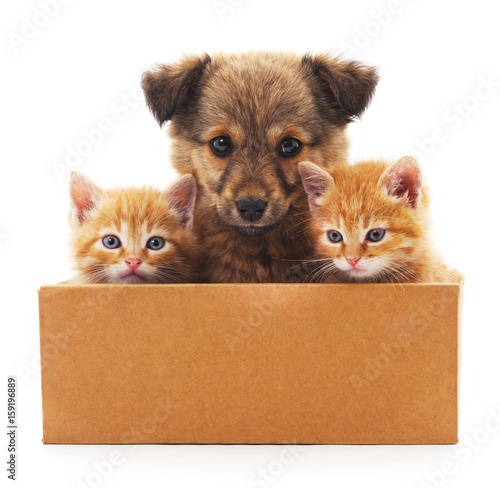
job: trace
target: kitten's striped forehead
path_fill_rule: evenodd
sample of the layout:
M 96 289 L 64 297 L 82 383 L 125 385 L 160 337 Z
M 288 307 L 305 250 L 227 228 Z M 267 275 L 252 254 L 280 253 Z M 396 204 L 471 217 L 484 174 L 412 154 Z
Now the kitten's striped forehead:
M 331 218 L 338 223 L 342 222 L 344 227 L 353 226 L 363 228 L 367 228 L 387 220 L 393 219 L 402 213 L 406 214 L 404 205 L 394 201 L 379 183 L 380 178 L 387 167 L 386 163 L 359 163 L 355 165 L 336 169 L 333 176 L 335 183 L 330 197 L 325 206 L 329 210 Z
M 100 207 L 98 218 L 102 224 L 106 223 L 120 229 L 126 226 L 128 235 L 131 237 L 143 233 L 149 233 L 154 226 L 163 227 L 175 222 L 175 219 L 169 210 L 167 204 L 160 191 L 149 189 L 130 189 L 126 191 L 110 191 Z

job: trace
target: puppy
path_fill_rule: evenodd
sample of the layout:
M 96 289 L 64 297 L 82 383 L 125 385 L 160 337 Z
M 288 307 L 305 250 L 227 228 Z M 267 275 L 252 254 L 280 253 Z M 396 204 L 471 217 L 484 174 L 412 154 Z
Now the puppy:
M 160 125 L 170 120 L 170 135 L 173 139 L 173 164 L 181 174 L 194 173 L 198 182 L 198 194 L 195 208 L 194 229 L 205 252 L 204 280 L 211 282 L 288 282 L 293 267 L 313 250 L 305 232 L 308 218 L 308 204 L 298 170 L 298 162 L 309 160 L 324 168 L 346 164 L 347 143 L 345 133 L 346 125 L 362 113 L 372 97 L 378 78 L 374 69 L 351 61 L 344 61 L 325 55 L 314 56 L 272 52 L 251 52 L 242 55 L 188 56 L 177 64 L 163 65 L 143 75 L 142 85 L 149 108 Z

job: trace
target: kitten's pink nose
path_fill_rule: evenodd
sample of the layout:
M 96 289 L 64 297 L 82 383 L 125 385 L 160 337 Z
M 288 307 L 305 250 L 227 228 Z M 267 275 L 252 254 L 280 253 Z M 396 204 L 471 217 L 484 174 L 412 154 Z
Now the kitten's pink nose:
M 125 261 L 131 271 L 135 271 L 140 265 L 142 262 L 143 261 L 137 258 L 127 258 Z
M 359 257 L 351 258 L 345 257 L 346 261 L 354 268 L 361 258 Z

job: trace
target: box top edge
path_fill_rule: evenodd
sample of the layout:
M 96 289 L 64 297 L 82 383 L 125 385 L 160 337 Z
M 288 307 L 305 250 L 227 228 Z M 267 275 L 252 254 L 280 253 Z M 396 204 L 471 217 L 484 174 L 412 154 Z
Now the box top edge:
M 37 292 L 48 289 L 75 288 L 108 288 L 108 287 L 129 289 L 140 288 L 140 289 L 147 288 L 173 287 L 177 288 L 184 287 L 238 287 L 242 286 L 259 287 L 265 286 L 266 287 L 295 287 L 299 286 L 312 287 L 361 287 L 365 288 L 380 287 L 426 287 L 430 286 L 437 287 L 451 287 L 463 289 L 463 283 L 436 283 L 432 282 L 426 283 L 193 283 L 171 284 L 167 283 L 143 284 L 79 284 L 63 282 L 55 284 L 50 284 L 42 285 Z

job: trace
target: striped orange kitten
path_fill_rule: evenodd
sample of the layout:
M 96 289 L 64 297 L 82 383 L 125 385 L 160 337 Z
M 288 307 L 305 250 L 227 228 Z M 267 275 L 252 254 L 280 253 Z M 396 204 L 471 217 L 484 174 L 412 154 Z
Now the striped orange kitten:
M 458 271 L 448 269 L 433 251 L 428 239 L 428 224 L 427 220 L 428 200 L 427 192 L 422 183 L 421 168 L 412 157 L 404 157 L 393 164 L 382 162 L 364 162 L 349 166 L 338 167 L 328 173 L 311 162 L 300 163 L 299 168 L 305 190 L 308 195 L 312 216 L 310 231 L 316 245 L 315 268 L 308 278 L 313 281 L 333 282 L 463 282 L 463 277 Z
M 164 191 L 147 188 L 130 188 L 104 191 L 81 173 L 72 173 L 70 181 L 72 244 L 77 276 L 73 283 L 175 283 L 195 281 L 197 247 L 192 233 L 193 211 L 196 194 L 196 180 L 191 174 L 183 176 Z

